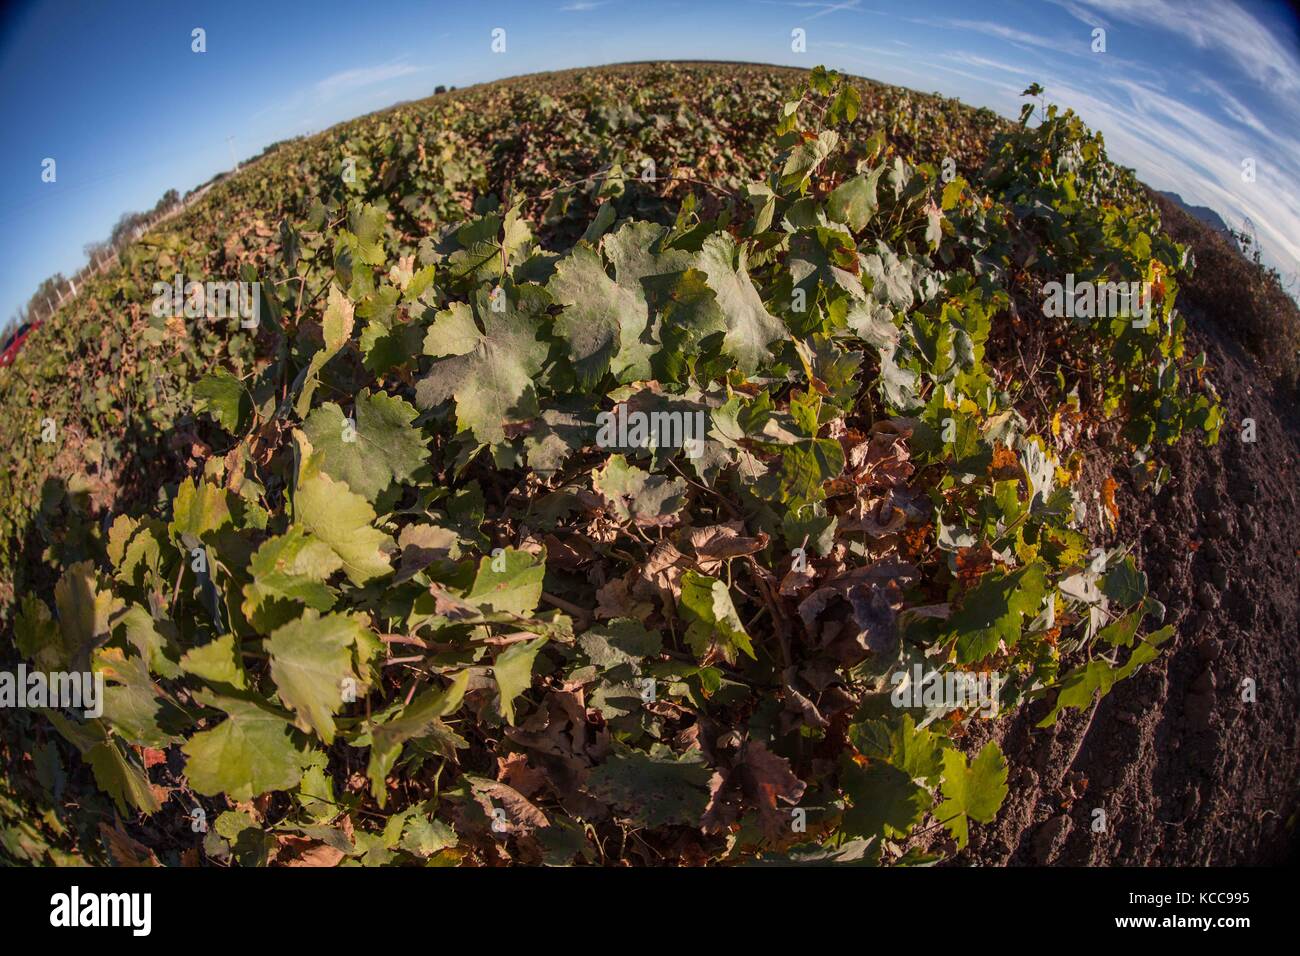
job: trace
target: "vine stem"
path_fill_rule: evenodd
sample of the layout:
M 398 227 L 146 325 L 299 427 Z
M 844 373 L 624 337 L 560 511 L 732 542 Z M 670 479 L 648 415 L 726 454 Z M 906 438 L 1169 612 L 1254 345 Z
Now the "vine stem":
M 540 598 L 546 603 L 558 609 L 579 617 L 585 622 L 584 627 L 589 625 L 592 618 L 592 612 L 573 603 L 543 591 Z

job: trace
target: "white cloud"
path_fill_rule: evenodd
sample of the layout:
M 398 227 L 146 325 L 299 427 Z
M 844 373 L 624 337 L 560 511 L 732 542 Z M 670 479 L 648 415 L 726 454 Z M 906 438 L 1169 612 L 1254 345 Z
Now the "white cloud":
M 1075 54 L 1081 51 L 1071 49 L 1069 43 L 1060 39 L 1011 27 L 996 22 L 948 18 L 905 18 L 915 23 L 928 26 L 937 26 L 950 29 L 979 33 L 1022 46 L 1050 50 L 1059 53 Z
M 1226 55 L 1247 76 L 1266 89 L 1285 94 L 1300 91 L 1300 54 L 1279 39 L 1270 28 L 1231 0 L 1200 4 L 1192 12 L 1185 3 L 1172 0 L 1076 0 L 1081 5 L 1106 12 L 1127 22 L 1160 28 L 1180 36 L 1202 49 L 1214 49 Z
M 1048 0 L 1052 3 L 1064 9 L 1078 20 L 1090 26 L 1099 26 L 1105 28 L 1110 26 L 1109 22 L 1092 11 L 1088 10 L 1072 0 Z
M 1041 76 L 1042 70 L 1034 71 L 977 55 L 961 52 L 939 54 L 944 58 L 973 67 L 993 69 L 1012 74 L 1033 77 Z
M 826 0 L 755 0 L 755 2 L 765 5 L 780 6 L 817 11 L 803 18 L 810 21 L 832 13 L 859 10 L 861 0 L 839 0 L 839 2 L 826 2 Z
M 1024 85 L 1011 85 L 1000 79 L 993 79 L 986 75 L 979 75 L 922 58 L 913 58 L 908 62 L 925 66 L 931 69 L 938 69 L 1010 93 L 1018 93 Z
M 1199 83 L 1217 98 L 1217 103 L 1230 118 L 1279 144 L 1283 142 L 1282 138 L 1278 137 L 1269 126 L 1219 82 L 1201 74 L 1195 74 Z
M 429 67 L 421 67 L 399 62 L 393 62 L 376 66 L 349 69 L 328 76 L 314 84 L 313 91 L 322 97 L 329 99 L 351 91 L 405 76 L 427 71 Z
M 857 52 L 880 56 L 899 57 L 906 55 L 902 51 L 884 49 L 868 45 L 838 41 L 816 41 L 815 46 L 819 48 L 824 47 L 835 49 L 851 50 Z
M 372 66 L 351 68 L 334 73 L 287 95 L 279 95 L 262 108 L 249 116 L 249 123 L 256 124 L 278 117 L 282 124 L 285 117 L 293 117 L 293 126 L 278 126 L 282 132 L 299 135 L 308 130 L 315 130 L 344 118 L 338 111 L 343 108 L 355 109 L 358 103 L 373 104 L 371 108 L 391 103 L 403 95 L 410 95 L 409 84 L 400 83 L 384 86 L 397 80 L 431 71 L 431 65 L 417 66 L 399 59 L 389 63 Z M 348 103 L 347 107 L 341 106 L 340 99 Z

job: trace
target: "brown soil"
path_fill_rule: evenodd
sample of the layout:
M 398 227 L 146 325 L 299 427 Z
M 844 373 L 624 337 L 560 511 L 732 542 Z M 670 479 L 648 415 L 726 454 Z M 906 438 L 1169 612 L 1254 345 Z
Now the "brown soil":
M 1283 863 L 1296 857 L 1293 816 L 1300 802 L 1300 588 L 1297 582 L 1300 530 L 1297 497 L 1300 427 L 1294 396 L 1216 323 L 1197 313 L 1194 297 L 1188 313 L 1191 349 L 1205 349 L 1225 406 L 1225 423 L 1219 444 L 1209 448 L 1188 437 L 1166 456 L 1174 477 L 1158 495 L 1139 491 L 1118 469 L 1120 524 L 1111 542 L 1136 542 L 1135 555 L 1178 632 L 1157 660 L 1117 687 L 1088 713 L 1069 712 L 1053 729 L 1034 729 L 1048 708 L 1041 700 L 997 724 L 975 729 L 971 743 L 978 748 L 989 736 L 999 740 L 1010 762 L 1010 793 L 993 825 L 972 829 L 971 845 L 955 862 L 975 865 L 1238 865 Z M 1241 421 L 1256 420 L 1256 443 L 1242 442 Z M 1243 701 L 1243 681 L 1255 681 L 1256 703 Z M 1105 809 L 1105 829 L 1093 832 L 1097 808 Z

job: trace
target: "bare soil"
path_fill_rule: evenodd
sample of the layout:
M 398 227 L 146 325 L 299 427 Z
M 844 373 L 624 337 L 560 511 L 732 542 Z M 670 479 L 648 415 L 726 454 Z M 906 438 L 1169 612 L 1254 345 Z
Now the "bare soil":
M 1207 448 L 1194 438 L 1183 439 L 1167 457 L 1175 477 L 1156 495 L 1137 490 L 1122 470 L 1114 470 L 1121 520 L 1111 542 L 1136 541 L 1135 555 L 1178 632 L 1154 662 L 1118 686 L 1088 713 L 1069 712 L 1053 729 L 1035 729 L 1048 707 L 1044 700 L 972 733 L 972 747 L 993 736 L 1008 755 L 1011 791 L 994 825 L 972 828 L 971 845 L 955 862 L 970 865 L 1253 865 L 1287 863 L 1297 857 L 1293 824 L 1300 799 L 1300 598 L 1300 512 L 1297 508 L 1300 421 L 1293 393 L 1237 342 L 1224 325 L 1197 311 L 1195 299 L 1188 310 L 1190 348 L 1206 350 L 1227 416 L 1219 444 Z M 1242 422 L 1249 417 L 1256 422 L 1255 443 L 1242 441 Z

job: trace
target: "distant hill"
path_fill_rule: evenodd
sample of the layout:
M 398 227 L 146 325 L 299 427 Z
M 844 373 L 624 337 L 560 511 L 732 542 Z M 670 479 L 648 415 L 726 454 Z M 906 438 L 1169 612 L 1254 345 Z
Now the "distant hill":
M 1231 235 L 1231 230 L 1221 216 L 1209 207 L 1192 205 L 1183 200 L 1178 194 L 1166 191 L 1160 191 L 1160 194 L 1179 206 L 1193 216 L 1226 235 Z

